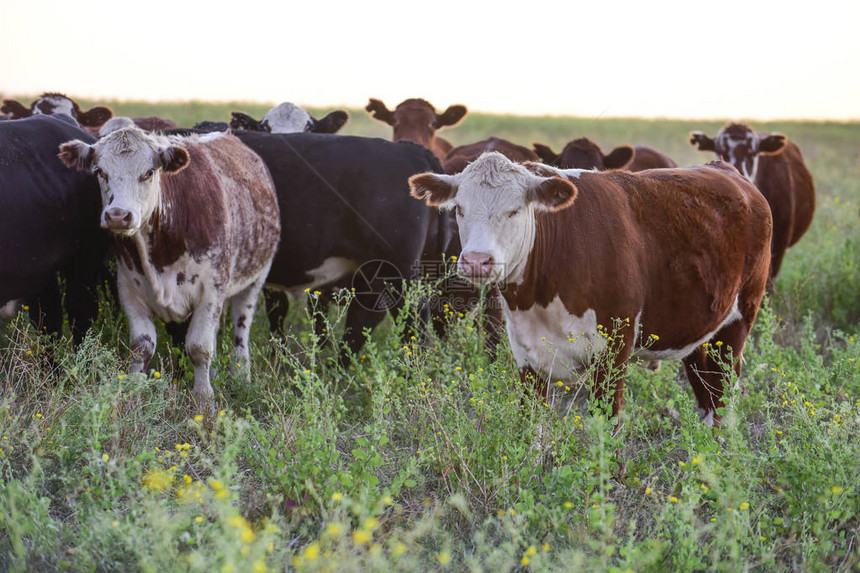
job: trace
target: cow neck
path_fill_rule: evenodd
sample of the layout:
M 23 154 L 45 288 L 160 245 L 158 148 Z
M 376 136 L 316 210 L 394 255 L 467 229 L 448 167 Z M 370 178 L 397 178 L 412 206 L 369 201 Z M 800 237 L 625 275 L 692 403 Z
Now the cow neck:
M 526 310 L 536 304 L 547 306 L 558 293 L 553 277 L 557 275 L 558 260 L 553 261 L 548 248 L 561 238 L 558 232 L 560 226 L 556 224 L 557 214 L 536 212 L 534 216 L 527 256 L 523 267 L 516 269 L 511 273 L 512 280 L 499 289 L 511 310 Z

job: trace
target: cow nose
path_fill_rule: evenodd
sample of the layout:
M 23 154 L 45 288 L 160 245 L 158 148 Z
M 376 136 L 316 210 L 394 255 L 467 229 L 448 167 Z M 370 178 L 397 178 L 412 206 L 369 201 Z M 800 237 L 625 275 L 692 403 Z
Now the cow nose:
M 110 230 L 123 230 L 128 229 L 132 226 L 133 216 L 131 212 L 127 210 L 115 207 L 113 207 L 104 211 L 104 226 Z
M 480 278 L 485 278 L 489 276 L 495 265 L 494 257 L 490 253 L 476 252 L 463 252 L 460 257 L 461 274 L 471 277 Z

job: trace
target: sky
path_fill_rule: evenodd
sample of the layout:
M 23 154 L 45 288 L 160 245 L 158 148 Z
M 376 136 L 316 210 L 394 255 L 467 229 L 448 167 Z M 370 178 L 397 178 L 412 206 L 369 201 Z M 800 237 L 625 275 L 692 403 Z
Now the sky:
M 312 107 L 363 107 L 371 97 L 383 100 L 392 108 L 406 97 L 424 97 L 440 111 L 459 102 L 472 111 L 509 114 L 718 119 L 817 119 L 860 120 L 860 2 L 852 0 L 779 1 L 616 0 L 584 2 L 388 1 L 383 2 L 263 0 L 235 2 L 172 0 L 112 1 L 96 0 L 44 0 L 27 6 L 16 0 L 0 0 L 0 98 L 52 91 L 94 100 L 291 102 Z

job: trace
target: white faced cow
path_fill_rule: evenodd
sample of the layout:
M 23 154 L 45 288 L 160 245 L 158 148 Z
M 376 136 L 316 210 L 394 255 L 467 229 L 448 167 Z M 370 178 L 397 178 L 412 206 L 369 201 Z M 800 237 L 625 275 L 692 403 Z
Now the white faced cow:
M 94 172 L 99 178 L 103 203 L 100 223 L 114 235 L 118 258 L 118 293 L 129 322 L 132 355 L 130 372 L 143 372 L 156 349 L 156 332 L 152 320 L 153 313 L 166 321 L 181 322 L 191 317 L 185 345 L 194 367 L 194 394 L 199 406 L 211 412 L 213 391 L 210 381 L 210 364 L 214 352 L 220 317 L 226 300 L 230 298 L 237 356 L 230 364 L 240 364 L 248 374 L 249 359 L 248 336 L 257 301 L 281 235 L 277 197 L 269 172 L 259 157 L 231 134 L 221 133 L 185 137 L 152 135 L 134 127 L 113 131 L 91 146 L 78 140 L 61 144 L 59 157 L 67 165 Z
M 413 195 L 431 205 L 455 209 L 463 247 L 457 272 L 475 283 L 499 283 L 510 344 L 525 383 L 533 376 L 543 397 L 548 395 L 547 381 L 578 379 L 597 353 L 611 349 L 615 367 L 597 369 L 595 391 L 597 398 L 614 385 L 613 415 L 619 416 L 623 402 L 624 370 L 631 355 L 654 361 L 682 357 L 705 423 L 719 423 L 716 411 L 722 404 L 724 372 L 702 344 L 709 343 L 740 374 L 740 356 L 763 297 L 768 274 L 771 219 L 767 203 L 755 187 L 724 162 L 682 169 L 655 170 L 639 173 L 561 170 L 534 163 L 519 165 L 496 153 L 487 153 L 456 175 L 420 174 L 409 179 Z M 612 333 L 613 321 L 620 321 L 619 329 Z

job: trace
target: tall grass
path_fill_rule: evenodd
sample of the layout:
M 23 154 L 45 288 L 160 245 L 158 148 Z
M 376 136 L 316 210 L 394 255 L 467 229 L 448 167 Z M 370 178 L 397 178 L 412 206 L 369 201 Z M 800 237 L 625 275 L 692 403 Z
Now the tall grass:
M 737 390 L 730 390 L 722 429 L 714 431 L 700 425 L 679 363 L 667 362 L 658 374 L 631 365 L 622 429 L 615 437 L 606 416 L 561 407 L 576 388 L 556 387 L 557 400 L 549 405 L 528 398 L 505 345 L 493 360 L 484 352 L 479 316 L 450 314 L 450 338 L 411 339 L 402 318 L 385 320 L 350 367 L 339 367 L 334 349 L 314 335 L 309 315 L 317 307 L 313 293 L 292 308 L 286 340 L 272 340 L 261 316 L 252 331 L 252 382 L 227 375 L 230 337 L 224 332 L 215 366 L 219 415 L 211 422 L 198 417 L 190 400 L 188 360 L 162 336 L 148 374 L 128 375 L 125 318 L 112 300 L 104 300 L 100 320 L 80 347 L 38 336 L 23 314 L 5 325 L 0 350 L 0 571 L 390 571 L 465 570 L 736 571 L 860 571 L 860 351 L 858 125 L 794 123 L 755 127 L 780 130 L 800 142 L 820 191 L 818 213 L 809 234 L 788 253 L 774 294 L 762 311 L 745 353 L 744 373 Z M 559 118 L 512 118 L 474 115 L 442 134 L 459 143 L 497 134 L 521 143 L 540 141 L 560 147 L 566 139 L 586 134 L 606 147 L 627 142 L 652 144 L 683 164 L 706 160 L 685 143 L 688 129 L 717 130 L 720 124 L 671 121 Z M 167 116 L 187 126 L 200 119 L 222 119 L 233 105 L 184 104 L 171 108 L 109 101 L 117 114 Z M 387 138 L 390 129 L 354 109 L 348 128 L 370 126 Z M 337 340 L 343 322 L 342 309 L 332 308 L 327 331 Z M 409 299 L 416 304 L 429 287 L 416 285 Z M 254 115 L 264 110 L 235 106 Z

